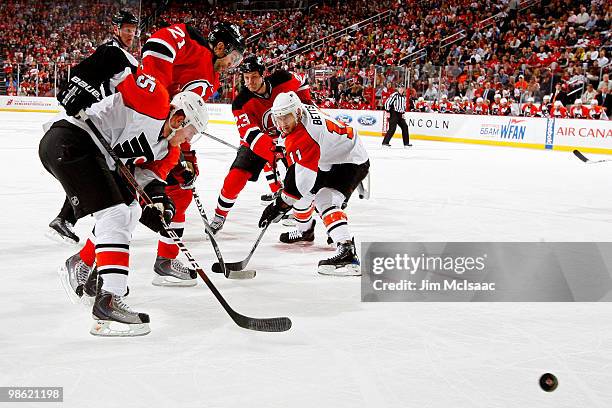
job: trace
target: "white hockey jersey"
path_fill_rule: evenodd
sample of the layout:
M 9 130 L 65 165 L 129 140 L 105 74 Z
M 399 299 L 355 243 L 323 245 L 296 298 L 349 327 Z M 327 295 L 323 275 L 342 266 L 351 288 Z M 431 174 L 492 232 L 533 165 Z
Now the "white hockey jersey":
M 309 195 L 315 183 L 318 171 L 329 171 L 334 164 L 350 163 L 359 165 L 365 163 L 369 158 L 367 152 L 360 139 L 357 131 L 343 123 L 327 115 L 313 105 L 303 105 L 304 111 L 301 121 L 293 132 L 285 136 L 284 143 L 286 150 L 286 156 L 289 166 L 295 165 L 295 184 L 301 196 Z
M 135 81 L 131 75 L 119 85 L 119 92 L 109 96 L 94 104 L 85 111 L 86 114 L 124 163 L 137 165 L 135 175 L 141 185 L 145 185 L 154 178 L 164 181 L 166 175 L 156 171 L 155 165 L 147 165 L 166 157 L 169 151 L 169 145 L 167 140 L 160 135 L 170 110 L 168 91 L 164 87 L 156 83 L 154 78 L 141 74 Z M 91 129 L 83 120 L 62 113 L 49 123 L 45 125 L 45 131 L 55 122 L 64 119 L 81 128 L 89 134 L 105 158 L 109 169 L 115 170 L 115 165 L 113 160 Z

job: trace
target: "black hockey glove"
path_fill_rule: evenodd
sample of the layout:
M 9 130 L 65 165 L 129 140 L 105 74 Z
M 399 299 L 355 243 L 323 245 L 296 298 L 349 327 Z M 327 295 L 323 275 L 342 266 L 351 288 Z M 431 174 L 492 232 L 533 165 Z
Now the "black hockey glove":
M 69 116 L 74 116 L 83 109 L 90 107 L 94 103 L 102 99 L 101 95 L 99 90 L 92 86 L 86 81 L 81 79 L 77 76 L 73 76 L 68 83 L 65 88 L 61 90 L 57 97 L 59 102 L 64 108 Z
M 144 206 L 140 220 L 141 223 L 157 233 L 163 230 L 163 226 L 162 219 L 166 225 L 169 225 L 176 212 L 175 203 L 165 194 L 165 185 L 158 181 L 153 181 L 146 186 L 144 190 L 151 199 L 153 203 Z
M 282 199 L 280 194 L 274 202 L 268 205 L 264 210 L 259 221 L 259 227 L 262 228 L 271 223 L 275 223 L 279 221 L 292 207 L 292 206 L 286 203 Z

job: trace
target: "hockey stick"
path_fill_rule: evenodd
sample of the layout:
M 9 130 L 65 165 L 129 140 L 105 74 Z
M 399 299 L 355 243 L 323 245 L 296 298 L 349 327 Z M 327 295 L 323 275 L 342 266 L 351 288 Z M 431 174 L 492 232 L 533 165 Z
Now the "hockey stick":
M 576 150 L 573 150 L 574 155 L 582 161 L 588 164 L 592 164 L 612 161 L 612 159 L 611 159 L 591 160 L 582 154 L 579 150 L 575 149 Z
M 205 231 L 209 238 L 215 252 L 218 260 L 215 264 L 219 265 L 220 271 L 227 279 L 251 279 L 255 277 L 257 271 L 251 270 L 236 271 L 227 269 L 218 245 L 215 239 L 209 223 L 203 206 L 195 189 L 193 189 L 193 197 L 205 227 Z
M 243 315 L 233 310 L 206 274 L 200 267 L 175 231 L 169 228 L 163 219 L 162 221 L 163 227 L 166 232 L 173 240 L 189 261 L 191 265 L 196 271 L 225 310 L 236 324 L 243 328 L 257 331 L 274 332 L 280 332 L 290 330 L 292 323 L 288 317 L 266 318 L 254 318 Z M 113 160 L 117 169 L 126 182 L 135 190 L 140 199 L 144 201 L 147 205 L 152 204 L 152 201 L 144 191 L 127 167 L 120 159 L 109 143 L 100 132 L 92 121 L 82 111 L 78 114 L 90 128 L 98 140 Z
M 206 132 L 203 132 L 204 135 L 214 140 L 231 148 L 237 151 L 238 149 L 239 148 L 235 146 L 230 143 L 227 142 L 222 139 L 212 135 Z
M 245 259 L 241 261 L 237 262 L 229 263 L 225 263 L 226 268 L 231 271 L 243 271 L 245 267 L 246 267 L 252 256 L 259 244 L 263 236 L 267 229 L 270 224 L 267 224 L 261 231 L 258 237 L 249 253 Z M 212 271 L 216 273 L 222 273 L 221 266 L 219 263 L 214 263 L 211 268 Z

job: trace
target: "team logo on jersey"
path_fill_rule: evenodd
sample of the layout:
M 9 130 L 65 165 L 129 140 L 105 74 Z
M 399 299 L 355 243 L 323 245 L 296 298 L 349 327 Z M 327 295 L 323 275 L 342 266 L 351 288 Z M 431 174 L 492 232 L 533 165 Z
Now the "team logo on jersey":
M 357 119 L 358 123 L 359 123 L 364 126 L 373 126 L 377 121 L 375 117 L 371 115 L 362 115 Z
M 140 135 L 115 146 L 113 149 L 120 158 L 127 158 L 126 164 L 140 164 L 149 161 L 149 162 L 154 160 L 154 154 L 150 146 L 143 131 Z
M 81 203 L 80 202 L 77 196 L 73 196 L 69 198 L 72 205 L 76 207 L 77 206 Z
M 353 120 L 351 116 L 347 114 L 340 114 L 336 116 L 335 119 L 344 123 L 344 124 L 348 124 L 352 122 L 352 120 Z
M 213 86 L 210 82 L 206 80 L 196 80 L 190 82 L 183 86 L 182 91 L 190 91 L 195 93 L 199 95 L 204 98 L 207 92 Z
M 275 123 L 274 125 L 271 109 L 267 109 L 264 113 L 262 117 L 262 125 L 265 131 L 266 130 L 271 130 L 276 128 Z

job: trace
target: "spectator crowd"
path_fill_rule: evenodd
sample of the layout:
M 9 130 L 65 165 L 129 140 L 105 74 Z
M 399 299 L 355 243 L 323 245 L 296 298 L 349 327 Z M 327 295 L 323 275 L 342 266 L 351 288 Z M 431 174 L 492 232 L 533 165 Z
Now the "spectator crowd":
M 560 102 L 570 115 L 575 104 L 584 107 L 598 106 L 609 117 L 612 103 L 607 95 L 610 89 L 610 25 L 612 14 L 612 3 L 601 0 L 545 0 L 539 1 L 495 0 L 379 0 L 323 0 L 317 7 L 301 10 L 240 11 L 229 5 L 211 5 L 207 2 L 189 1 L 173 1 L 156 24 L 141 34 L 141 43 L 165 22 L 187 21 L 206 34 L 215 21 L 230 21 L 239 24 L 248 41 L 249 52 L 260 55 L 268 66 L 281 67 L 308 75 L 318 103 L 323 107 L 355 109 L 379 108 L 398 85 L 408 85 L 414 110 L 421 97 L 429 109 L 459 112 L 497 112 L 503 101 L 515 108 L 530 103 L 545 107 L 545 99 L 554 105 Z M 33 95 L 53 95 L 55 84 L 66 78 L 69 67 L 88 55 L 109 36 L 111 15 L 118 10 L 116 2 L 108 0 L 87 0 L 77 3 L 61 0 L 7 0 L 0 5 L 0 51 L 6 92 L 10 94 Z M 229 98 L 241 81 L 238 76 L 224 80 L 225 87 L 216 95 L 217 99 Z M 142 16 L 146 15 L 154 9 L 156 3 L 142 3 Z M 323 38 L 327 39 L 313 48 L 308 45 Z M 138 56 L 139 48 L 132 50 Z

